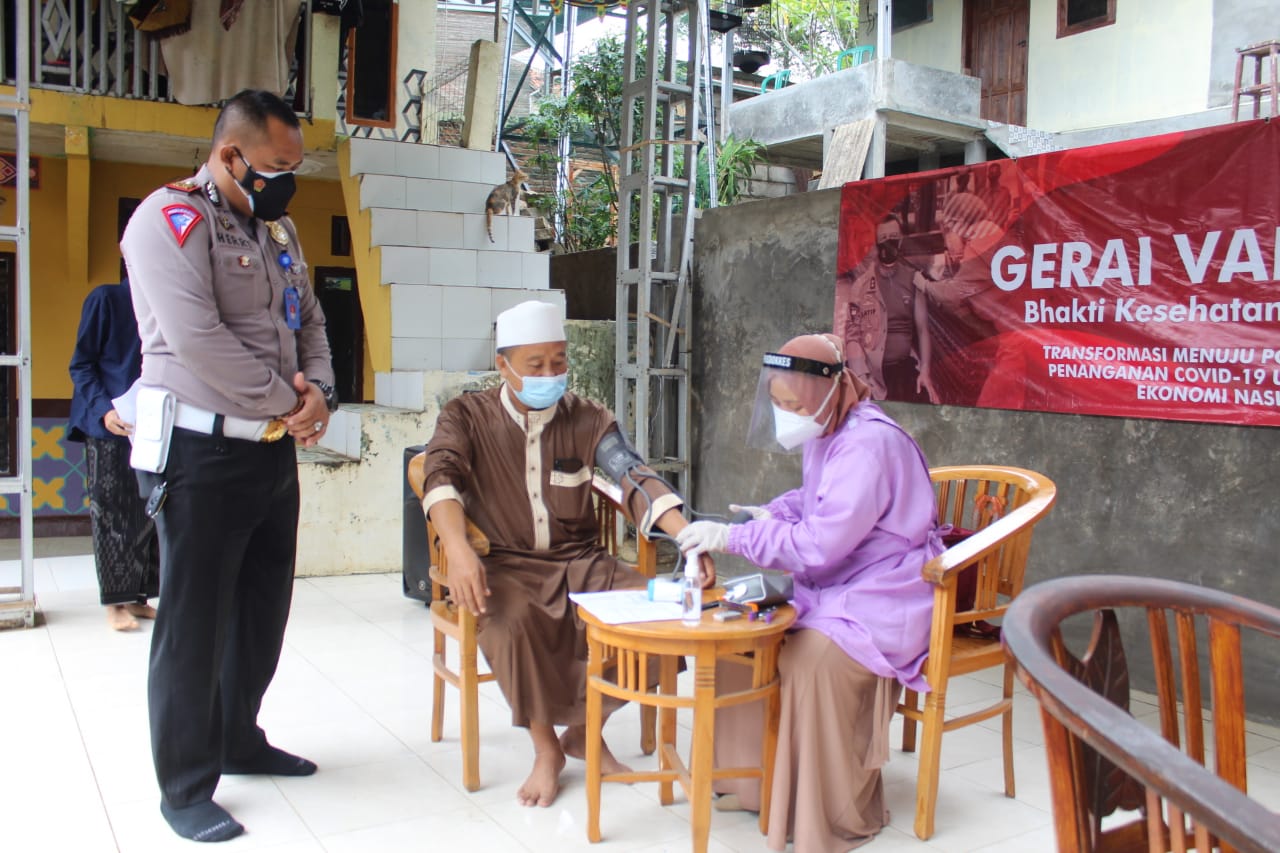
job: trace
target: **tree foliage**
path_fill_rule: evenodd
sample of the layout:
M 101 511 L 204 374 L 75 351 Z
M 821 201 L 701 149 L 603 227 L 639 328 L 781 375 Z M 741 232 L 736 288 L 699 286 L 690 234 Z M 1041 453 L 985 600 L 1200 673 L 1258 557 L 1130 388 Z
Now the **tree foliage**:
M 755 18 L 750 27 L 754 35 L 764 42 L 771 51 L 773 66 L 800 72 L 806 79 L 835 71 L 839 52 L 857 45 L 858 9 L 856 0 L 773 0 Z
M 545 96 L 519 132 L 532 145 L 533 153 L 527 164 L 535 175 L 554 176 L 561 168 L 560 139 L 568 139 L 578 162 L 589 158 L 601 164 L 598 170 L 586 168 L 562 178 L 566 189 L 561 196 L 548 192 L 531 199 L 531 205 L 550 221 L 560 223 L 560 243 L 565 251 L 583 251 L 615 243 L 619 200 L 615 170 L 622 131 L 623 39 L 618 36 L 607 36 L 576 57 L 571 70 L 572 89 L 569 96 Z M 739 199 L 755 164 L 762 159 L 762 146 L 753 141 L 729 139 L 717 153 L 717 177 L 719 204 L 730 204 Z M 707 207 L 709 183 L 705 155 L 697 157 L 698 205 Z M 684 174 L 682 161 L 687 146 L 677 146 L 677 173 Z M 642 74 L 646 52 L 641 45 L 637 61 Z

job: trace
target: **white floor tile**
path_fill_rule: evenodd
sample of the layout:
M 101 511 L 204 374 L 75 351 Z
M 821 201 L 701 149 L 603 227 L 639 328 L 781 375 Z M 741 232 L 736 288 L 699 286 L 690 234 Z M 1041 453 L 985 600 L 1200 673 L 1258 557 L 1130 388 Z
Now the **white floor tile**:
M 378 826 L 355 831 L 324 836 L 321 840 L 325 853 L 420 853 L 424 850 L 440 850 L 461 849 L 473 853 L 495 853 L 525 849 L 517 839 L 503 829 L 480 809 L 473 806 L 465 806 L 449 813 L 426 816 L 409 820 L 389 821 Z
M 496 684 L 481 685 L 481 791 L 462 790 L 457 692 L 447 688 L 443 741 L 430 742 L 432 632 L 425 607 L 402 597 L 398 573 L 298 579 L 283 657 L 259 718 L 274 743 L 319 762 L 320 772 L 308 778 L 224 777 L 216 798 L 249 828 L 226 849 L 311 853 L 353 853 L 461 848 L 470 853 L 522 851 L 688 851 L 688 806 L 679 790 L 674 805 L 661 806 L 656 783 L 604 786 L 601 845 L 587 843 L 583 763 L 569 760 L 560 797 L 549 809 L 526 809 L 514 797 L 533 763 L 527 731 L 511 727 L 509 710 Z M 5 848 L 122 852 L 196 849 L 173 834 L 159 814 L 146 715 L 146 687 L 151 625 L 126 635 L 109 631 L 98 597 L 91 556 L 75 556 L 75 543 L 38 560 L 42 628 L 0 633 L 0 676 L 24 687 L 20 701 L 4 707 L 4 722 L 23 734 L 6 751 L 7 765 L 20 770 L 0 775 L 0 805 L 24 820 L 4 822 Z M 944 735 L 935 836 L 926 844 L 913 836 L 917 756 L 900 752 L 901 721 L 891 726 L 891 759 L 884 771 L 891 822 L 868 850 L 931 853 L 1037 853 L 1053 849 L 1051 806 L 1038 705 L 1019 685 L 1014 712 L 1016 799 L 1004 798 L 999 718 Z M 1280 808 L 1280 729 L 1252 722 L 1247 727 L 1251 795 L 1272 809 Z M 767 849 L 753 815 L 712 813 L 711 853 L 756 853 Z M 620 759 L 638 768 L 655 766 L 639 752 L 639 711 L 629 706 L 610 719 L 604 734 Z M 995 669 L 952 681 L 947 692 L 951 714 L 997 698 L 1002 674 Z M 1132 709 L 1149 725 L 1155 725 L 1151 697 L 1135 692 Z M 682 754 L 687 754 L 691 719 L 684 713 L 677 727 Z
M 275 779 L 276 783 L 303 821 L 318 836 L 334 835 L 424 816 L 447 813 L 468 807 L 467 799 L 453 788 L 433 769 L 415 755 L 324 771 L 309 777 Z

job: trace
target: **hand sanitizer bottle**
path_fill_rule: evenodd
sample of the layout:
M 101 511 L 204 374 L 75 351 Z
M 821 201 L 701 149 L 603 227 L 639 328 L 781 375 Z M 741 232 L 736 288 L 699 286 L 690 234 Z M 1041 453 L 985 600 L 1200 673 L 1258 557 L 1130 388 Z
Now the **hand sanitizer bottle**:
M 685 555 L 683 587 L 682 592 L 682 620 L 685 625 L 696 626 L 701 623 L 702 611 L 702 592 L 698 575 L 699 562 L 697 551 Z

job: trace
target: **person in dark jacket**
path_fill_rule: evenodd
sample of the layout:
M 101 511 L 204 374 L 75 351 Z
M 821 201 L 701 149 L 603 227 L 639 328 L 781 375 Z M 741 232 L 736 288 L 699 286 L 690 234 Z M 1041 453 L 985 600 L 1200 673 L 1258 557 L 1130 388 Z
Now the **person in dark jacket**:
M 74 385 L 68 439 L 86 443 L 87 479 L 95 560 L 102 604 L 107 608 L 109 627 L 120 631 L 137 629 L 136 617 L 154 618 L 156 612 L 147 600 L 158 595 L 159 556 L 154 525 L 147 517 L 130 461 L 131 446 L 128 436 L 133 426 L 122 421 L 112 401 L 125 393 L 141 373 L 141 347 L 127 279 L 124 283 L 101 285 L 90 292 L 84 304 L 74 352 L 69 369 Z

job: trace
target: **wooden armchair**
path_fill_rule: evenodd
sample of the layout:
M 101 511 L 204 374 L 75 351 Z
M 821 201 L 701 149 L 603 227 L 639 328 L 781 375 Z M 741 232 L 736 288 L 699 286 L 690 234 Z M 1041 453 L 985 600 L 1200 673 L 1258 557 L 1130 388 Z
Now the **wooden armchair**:
M 1041 474 L 1018 468 L 995 466 L 955 466 L 934 468 L 929 472 L 937 490 L 939 522 L 976 532 L 925 565 L 923 578 L 934 586 L 934 608 L 929 650 L 924 672 L 930 687 L 921 709 L 918 693 L 907 689 L 897 709 L 904 717 L 902 748 L 908 753 L 916 750 L 917 723 L 921 724 L 915 832 L 922 841 L 933 836 L 942 734 L 1002 714 L 1005 794 L 1014 797 L 1012 750 L 1013 671 L 1006 666 L 999 638 L 971 636 L 965 629 L 972 624 L 1003 616 L 1012 599 L 1021 592 L 1033 527 L 1050 509 L 1056 497 L 1056 485 Z M 1002 699 L 993 705 L 952 719 L 945 718 L 948 679 L 995 666 L 1005 666 Z M 975 572 L 976 591 L 972 605 L 961 607 L 956 590 L 962 572 Z
M 468 611 L 456 607 L 447 599 L 448 565 L 433 524 L 427 523 L 432 598 L 429 605 L 434 637 L 433 658 L 433 696 L 431 740 L 438 743 L 443 737 L 444 687 L 446 682 L 459 690 L 464 787 L 470 792 L 480 788 L 479 766 L 478 685 L 494 679 L 491 673 L 479 673 L 476 617 Z M 617 555 L 621 522 L 625 515 L 622 510 L 620 488 L 597 476 L 592 485 L 602 546 Z M 656 573 L 656 546 L 649 538 L 637 533 L 637 570 L 649 578 Z M 655 747 L 655 714 L 653 708 L 645 707 L 642 711 L 641 747 L 645 754 L 651 754 Z M 423 495 L 425 452 L 410 459 L 408 475 L 410 485 L 420 501 Z M 486 556 L 489 550 L 488 537 L 467 519 L 468 542 L 479 556 Z M 452 638 L 459 646 L 459 663 L 456 672 L 448 667 L 446 657 L 446 638 Z
M 1272 853 L 1280 850 L 1280 815 L 1248 796 L 1244 711 L 1246 679 L 1241 647 L 1256 649 L 1267 639 L 1280 639 L 1280 609 L 1195 585 L 1157 579 L 1117 576 L 1082 576 L 1053 579 L 1029 588 L 1009 610 L 1003 625 L 1003 644 L 1018 676 L 1040 703 L 1046 740 L 1056 833 L 1059 853 L 1212 850 Z M 1159 708 L 1159 733 L 1129 714 L 1129 670 L 1115 612 L 1119 607 L 1145 621 L 1152 658 L 1150 682 L 1154 684 Z M 1060 625 L 1065 619 L 1083 613 L 1093 613 L 1093 633 L 1083 656 L 1076 658 L 1064 645 Z M 1117 811 L 1136 811 L 1136 819 L 1125 822 L 1118 816 L 1102 829 L 1103 819 Z M 1208 729 L 1201 690 L 1207 682 L 1212 711 Z M 1205 763 L 1211 750 L 1213 770 Z

